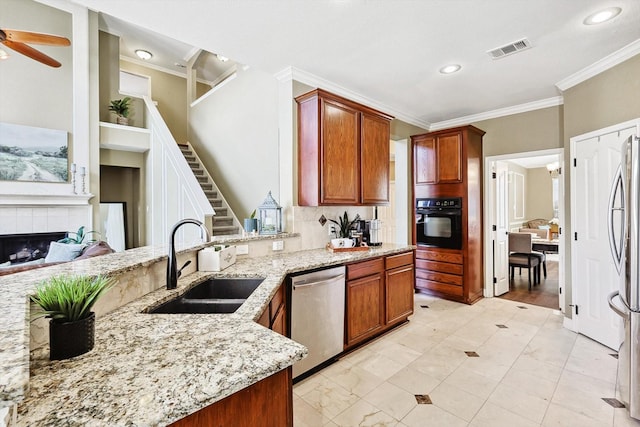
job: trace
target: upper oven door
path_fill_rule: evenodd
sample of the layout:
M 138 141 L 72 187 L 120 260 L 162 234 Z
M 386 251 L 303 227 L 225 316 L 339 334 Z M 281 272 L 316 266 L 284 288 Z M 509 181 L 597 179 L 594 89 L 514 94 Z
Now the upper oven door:
M 456 249 L 462 249 L 461 209 L 446 209 L 432 210 L 420 209 L 416 211 L 416 238 L 417 244 L 443 248 Z

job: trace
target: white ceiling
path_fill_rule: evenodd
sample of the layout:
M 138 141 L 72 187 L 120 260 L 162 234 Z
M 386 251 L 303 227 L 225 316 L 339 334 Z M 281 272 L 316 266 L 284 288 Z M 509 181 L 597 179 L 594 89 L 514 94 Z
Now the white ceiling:
M 559 155 L 543 155 L 528 157 L 511 159 L 507 160 L 520 166 L 528 169 L 546 167 L 546 165 L 554 163 L 559 161 Z
M 561 95 L 555 84 L 640 39 L 640 0 L 269 0 L 164 0 L 148 1 L 112 0 L 72 0 L 77 3 L 163 35 L 135 41 L 135 33 L 120 29 L 124 45 L 130 50 L 141 47 L 159 53 L 162 46 L 169 48 L 165 64 L 185 61 L 184 56 L 193 46 L 224 55 L 242 64 L 274 74 L 290 67 L 358 95 L 405 121 L 423 126 L 528 103 L 545 103 Z M 533 44 L 532 48 L 496 61 L 485 52 L 525 37 Z M 592 26 L 582 24 L 587 15 L 610 6 L 622 7 L 622 13 L 608 23 Z M 462 64 L 462 71 L 451 75 L 442 75 L 437 70 L 449 63 Z M 167 43 L 166 38 L 180 40 L 179 44 Z M 108 25 L 110 19 L 106 16 L 100 23 Z M 168 57 L 173 49 L 176 57 Z

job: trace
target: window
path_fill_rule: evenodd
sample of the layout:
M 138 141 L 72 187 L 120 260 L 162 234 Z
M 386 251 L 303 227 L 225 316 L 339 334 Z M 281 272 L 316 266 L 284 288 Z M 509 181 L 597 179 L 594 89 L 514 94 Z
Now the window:
M 151 97 L 151 86 L 150 77 L 136 74 L 126 71 L 120 70 L 120 84 L 119 91 L 121 94 L 140 98 L 146 95 L 147 96 Z

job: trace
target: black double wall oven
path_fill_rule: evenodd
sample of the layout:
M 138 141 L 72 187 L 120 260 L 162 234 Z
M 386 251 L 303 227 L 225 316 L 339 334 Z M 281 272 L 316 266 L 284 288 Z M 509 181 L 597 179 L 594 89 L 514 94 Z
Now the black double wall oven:
M 452 249 L 462 249 L 463 234 L 462 225 L 462 198 L 448 197 L 446 198 L 422 198 L 416 199 L 416 206 L 415 210 L 416 222 L 416 244 L 434 247 Z

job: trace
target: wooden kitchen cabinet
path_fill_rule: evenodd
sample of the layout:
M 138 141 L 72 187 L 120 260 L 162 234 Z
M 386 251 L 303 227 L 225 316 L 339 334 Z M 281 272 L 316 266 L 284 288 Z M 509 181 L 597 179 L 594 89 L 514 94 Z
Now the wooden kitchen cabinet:
M 414 169 L 415 185 L 446 183 L 461 183 L 463 178 L 462 169 L 462 132 L 454 132 L 450 134 L 438 135 L 421 135 L 413 138 L 414 148 Z
M 414 299 L 414 287 L 415 277 L 413 259 L 413 252 L 403 254 L 387 256 L 385 260 L 386 271 L 385 276 L 385 325 L 390 325 L 404 321 L 407 317 L 413 313 Z
M 413 244 L 417 244 L 415 270 L 415 285 L 418 290 L 437 296 L 469 304 L 473 303 L 482 297 L 484 280 L 483 251 L 482 192 L 482 139 L 485 132 L 473 126 L 464 126 L 456 128 L 441 130 L 411 137 L 413 158 L 414 195 L 415 199 L 430 198 L 461 198 L 462 245 L 461 249 L 450 249 L 420 244 L 416 236 L 417 228 L 413 226 Z
M 172 424 L 171 427 L 231 426 L 240 427 L 252 427 L 256 426 L 271 427 L 293 427 L 293 400 L 292 369 L 289 367 L 202 409 Z
M 317 89 L 296 98 L 298 105 L 298 205 L 303 206 L 344 205 L 384 205 L 389 203 L 389 149 L 391 116 L 322 90 Z
M 258 320 L 257 323 L 283 335 L 289 337 L 290 335 L 287 326 L 287 311 L 285 295 L 285 287 L 281 285 L 275 295 L 274 295 L 261 316 Z
M 346 326 L 345 347 L 350 347 L 382 331 L 384 324 L 384 261 L 381 257 L 375 259 L 347 265 L 346 300 L 346 307 L 345 318 Z

